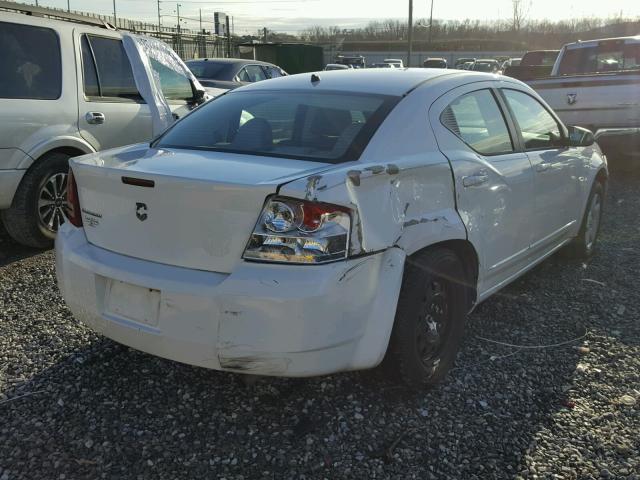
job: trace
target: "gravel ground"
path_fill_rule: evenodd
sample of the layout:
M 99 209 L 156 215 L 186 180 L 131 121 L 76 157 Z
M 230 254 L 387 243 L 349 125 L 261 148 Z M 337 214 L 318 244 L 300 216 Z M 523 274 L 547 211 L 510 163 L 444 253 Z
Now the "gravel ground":
M 142 354 L 99 337 L 71 317 L 56 289 L 53 252 L 37 252 L 17 246 L 0 231 L 0 479 L 195 478 L 524 478 L 640 478 L 640 289 L 640 253 L 639 192 L 640 172 L 613 175 L 599 251 L 587 264 L 553 257 L 474 311 L 456 368 L 438 388 L 418 394 L 388 382 L 377 372 L 350 373 L 310 379 L 260 379 L 249 387 L 237 375 L 194 368 Z M 496 344 L 492 341 L 531 347 L 525 348 Z

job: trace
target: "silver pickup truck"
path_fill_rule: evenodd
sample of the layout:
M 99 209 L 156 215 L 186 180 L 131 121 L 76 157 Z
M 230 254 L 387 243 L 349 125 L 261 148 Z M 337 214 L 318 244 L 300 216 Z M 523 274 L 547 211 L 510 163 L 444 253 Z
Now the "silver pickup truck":
M 640 36 L 575 42 L 565 45 L 560 52 L 549 77 L 526 82 L 540 94 L 566 124 L 583 126 L 593 131 L 601 147 L 606 151 L 613 151 L 640 158 Z

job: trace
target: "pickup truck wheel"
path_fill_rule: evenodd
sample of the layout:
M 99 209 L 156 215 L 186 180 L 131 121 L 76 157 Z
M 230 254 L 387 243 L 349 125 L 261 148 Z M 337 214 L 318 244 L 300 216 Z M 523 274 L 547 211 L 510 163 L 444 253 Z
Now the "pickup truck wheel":
M 4 226 L 11 237 L 18 242 L 36 248 L 47 248 L 51 247 L 57 231 L 61 224 L 66 221 L 66 211 L 68 207 L 66 200 L 66 180 L 69 167 L 68 162 L 70 155 L 58 152 L 54 152 L 43 157 L 25 174 L 15 195 L 11 207 L 1 213 Z
M 601 182 L 597 181 L 593 186 L 589 197 L 579 233 L 577 237 L 567 246 L 566 252 L 570 257 L 579 258 L 590 258 L 594 253 L 600 228 L 604 197 L 604 188 Z
M 389 347 L 389 355 L 386 366 L 396 373 L 411 388 L 424 388 L 437 383 L 442 380 L 454 362 L 462 338 L 468 303 L 464 269 L 457 255 L 451 250 L 444 248 L 436 248 L 423 251 L 409 258 L 405 267 L 405 271 Z

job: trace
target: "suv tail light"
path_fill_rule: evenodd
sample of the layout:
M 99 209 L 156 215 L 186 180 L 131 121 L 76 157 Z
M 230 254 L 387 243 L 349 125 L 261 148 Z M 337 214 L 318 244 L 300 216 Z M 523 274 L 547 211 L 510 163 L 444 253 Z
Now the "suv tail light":
M 71 167 L 68 172 L 67 183 L 67 189 L 68 219 L 70 223 L 77 227 L 82 227 L 83 225 L 77 187 Z
M 316 264 L 345 259 L 347 257 L 351 222 L 350 209 L 346 207 L 324 203 L 311 202 L 281 197 L 273 197 L 267 201 L 243 254 L 243 259 L 270 262 L 281 262 L 303 264 Z

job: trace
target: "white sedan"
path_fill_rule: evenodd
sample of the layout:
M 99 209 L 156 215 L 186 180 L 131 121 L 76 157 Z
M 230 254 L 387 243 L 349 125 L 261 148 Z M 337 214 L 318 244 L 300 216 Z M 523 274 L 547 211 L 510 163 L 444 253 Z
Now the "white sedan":
M 400 378 L 416 388 L 439 381 L 454 362 L 467 314 L 472 308 L 562 247 L 585 257 L 594 252 L 608 176 L 606 162 L 589 131 L 565 126 L 533 90 L 515 79 L 482 73 L 425 69 L 374 69 L 295 75 L 239 88 L 194 110 L 150 144 L 141 144 L 71 159 L 69 181 L 70 221 L 62 227 L 57 239 L 57 273 L 61 291 L 74 316 L 102 334 L 118 342 L 155 355 L 208 368 L 263 375 L 307 376 L 374 367 L 386 356 Z

